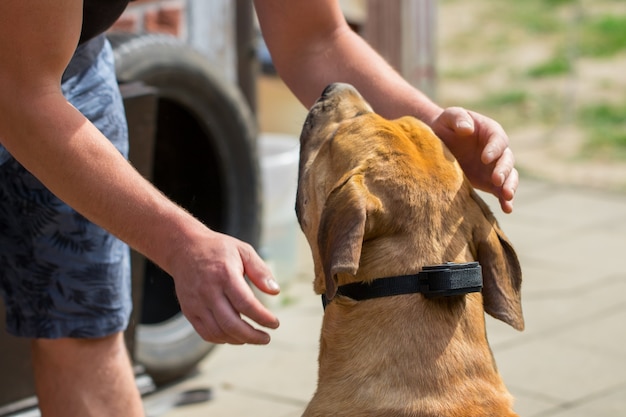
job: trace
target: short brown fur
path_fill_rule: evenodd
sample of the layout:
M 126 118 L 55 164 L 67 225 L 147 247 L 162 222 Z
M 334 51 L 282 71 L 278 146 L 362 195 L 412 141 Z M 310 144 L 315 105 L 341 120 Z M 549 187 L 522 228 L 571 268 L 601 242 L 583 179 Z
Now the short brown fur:
M 515 252 L 487 206 L 474 191 L 454 157 L 426 125 L 411 117 L 390 121 L 376 115 L 354 88 L 344 83 L 330 85 L 310 111 L 302 131 L 299 175 L 296 208 L 298 219 L 311 248 L 315 271 L 314 290 L 332 300 L 325 311 L 320 344 L 318 386 L 304 416 L 414 416 L 418 417 L 513 416 L 512 399 L 499 375 L 486 337 L 484 311 L 520 330 L 524 327 L 521 305 L 521 269 Z M 420 293 L 355 302 L 345 296 L 335 296 L 338 285 L 390 276 L 417 273 L 423 266 L 452 262 L 468 262 L 477 260 L 483 268 L 484 289 L 482 293 L 426 300 Z

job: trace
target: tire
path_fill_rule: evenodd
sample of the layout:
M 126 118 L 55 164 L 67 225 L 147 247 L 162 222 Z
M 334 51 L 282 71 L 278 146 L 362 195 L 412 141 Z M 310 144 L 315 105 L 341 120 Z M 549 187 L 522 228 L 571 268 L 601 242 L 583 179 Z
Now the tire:
M 203 56 L 175 38 L 165 35 L 144 35 L 110 34 L 109 39 L 114 47 L 117 77 L 120 83 L 140 81 L 157 89 L 158 110 L 152 180 L 156 187 L 211 228 L 238 238 L 258 247 L 261 223 L 261 193 L 254 118 L 239 90 L 221 77 Z M 171 277 L 150 262 L 146 260 L 141 318 L 135 336 L 135 361 L 142 365 L 158 385 L 185 376 L 214 347 L 200 338 L 180 311 Z

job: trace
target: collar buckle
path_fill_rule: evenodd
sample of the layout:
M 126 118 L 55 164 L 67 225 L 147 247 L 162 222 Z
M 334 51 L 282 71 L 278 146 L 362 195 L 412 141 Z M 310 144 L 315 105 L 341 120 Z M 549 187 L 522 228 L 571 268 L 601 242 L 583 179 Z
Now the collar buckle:
M 429 266 L 425 266 L 418 275 L 418 279 L 420 283 L 420 291 L 427 298 L 432 298 L 452 296 L 465 294 L 473 292 L 480 292 L 483 286 L 481 265 L 478 262 L 460 263 L 447 263 L 439 265 Z

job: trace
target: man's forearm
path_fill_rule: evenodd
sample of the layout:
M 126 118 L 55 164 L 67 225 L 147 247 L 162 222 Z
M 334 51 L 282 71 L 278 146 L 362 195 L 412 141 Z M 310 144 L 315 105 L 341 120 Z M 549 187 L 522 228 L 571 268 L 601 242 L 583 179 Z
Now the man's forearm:
M 425 95 L 413 87 L 402 77 L 358 35 L 346 27 L 333 35 L 334 39 L 328 39 L 325 44 L 316 44 L 308 49 L 299 51 L 296 59 L 277 63 L 279 74 L 294 93 L 306 107 L 310 107 L 326 85 L 332 82 L 347 82 L 353 84 L 370 103 L 377 112 L 386 117 L 393 118 L 411 114 L 428 123 L 435 119 L 442 110 Z
M 139 174 L 98 130 L 59 94 L 54 93 L 27 100 L 15 100 L 13 107 L 5 106 L 5 120 L 0 123 L 2 142 L 13 155 L 19 161 L 57 196 L 93 222 L 103 227 L 167 269 L 169 261 L 169 251 L 175 252 L 174 244 L 168 247 L 158 244 L 166 239 L 175 240 L 186 228 L 201 226 L 198 222 L 164 196 Z

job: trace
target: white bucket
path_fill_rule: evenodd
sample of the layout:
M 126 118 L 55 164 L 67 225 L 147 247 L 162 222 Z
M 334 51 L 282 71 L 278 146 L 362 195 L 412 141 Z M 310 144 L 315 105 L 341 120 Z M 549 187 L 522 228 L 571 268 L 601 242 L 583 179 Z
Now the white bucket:
M 259 147 L 261 174 L 263 190 L 263 210 L 261 244 L 260 253 L 271 268 L 277 281 L 283 286 L 291 281 L 296 275 L 297 267 L 298 226 L 295 211 L 295 199 L 297 188 L 297 181 L 299 157 L 299 139 L 292 135 L 276 133 L 262 133 L 259 137 Z

